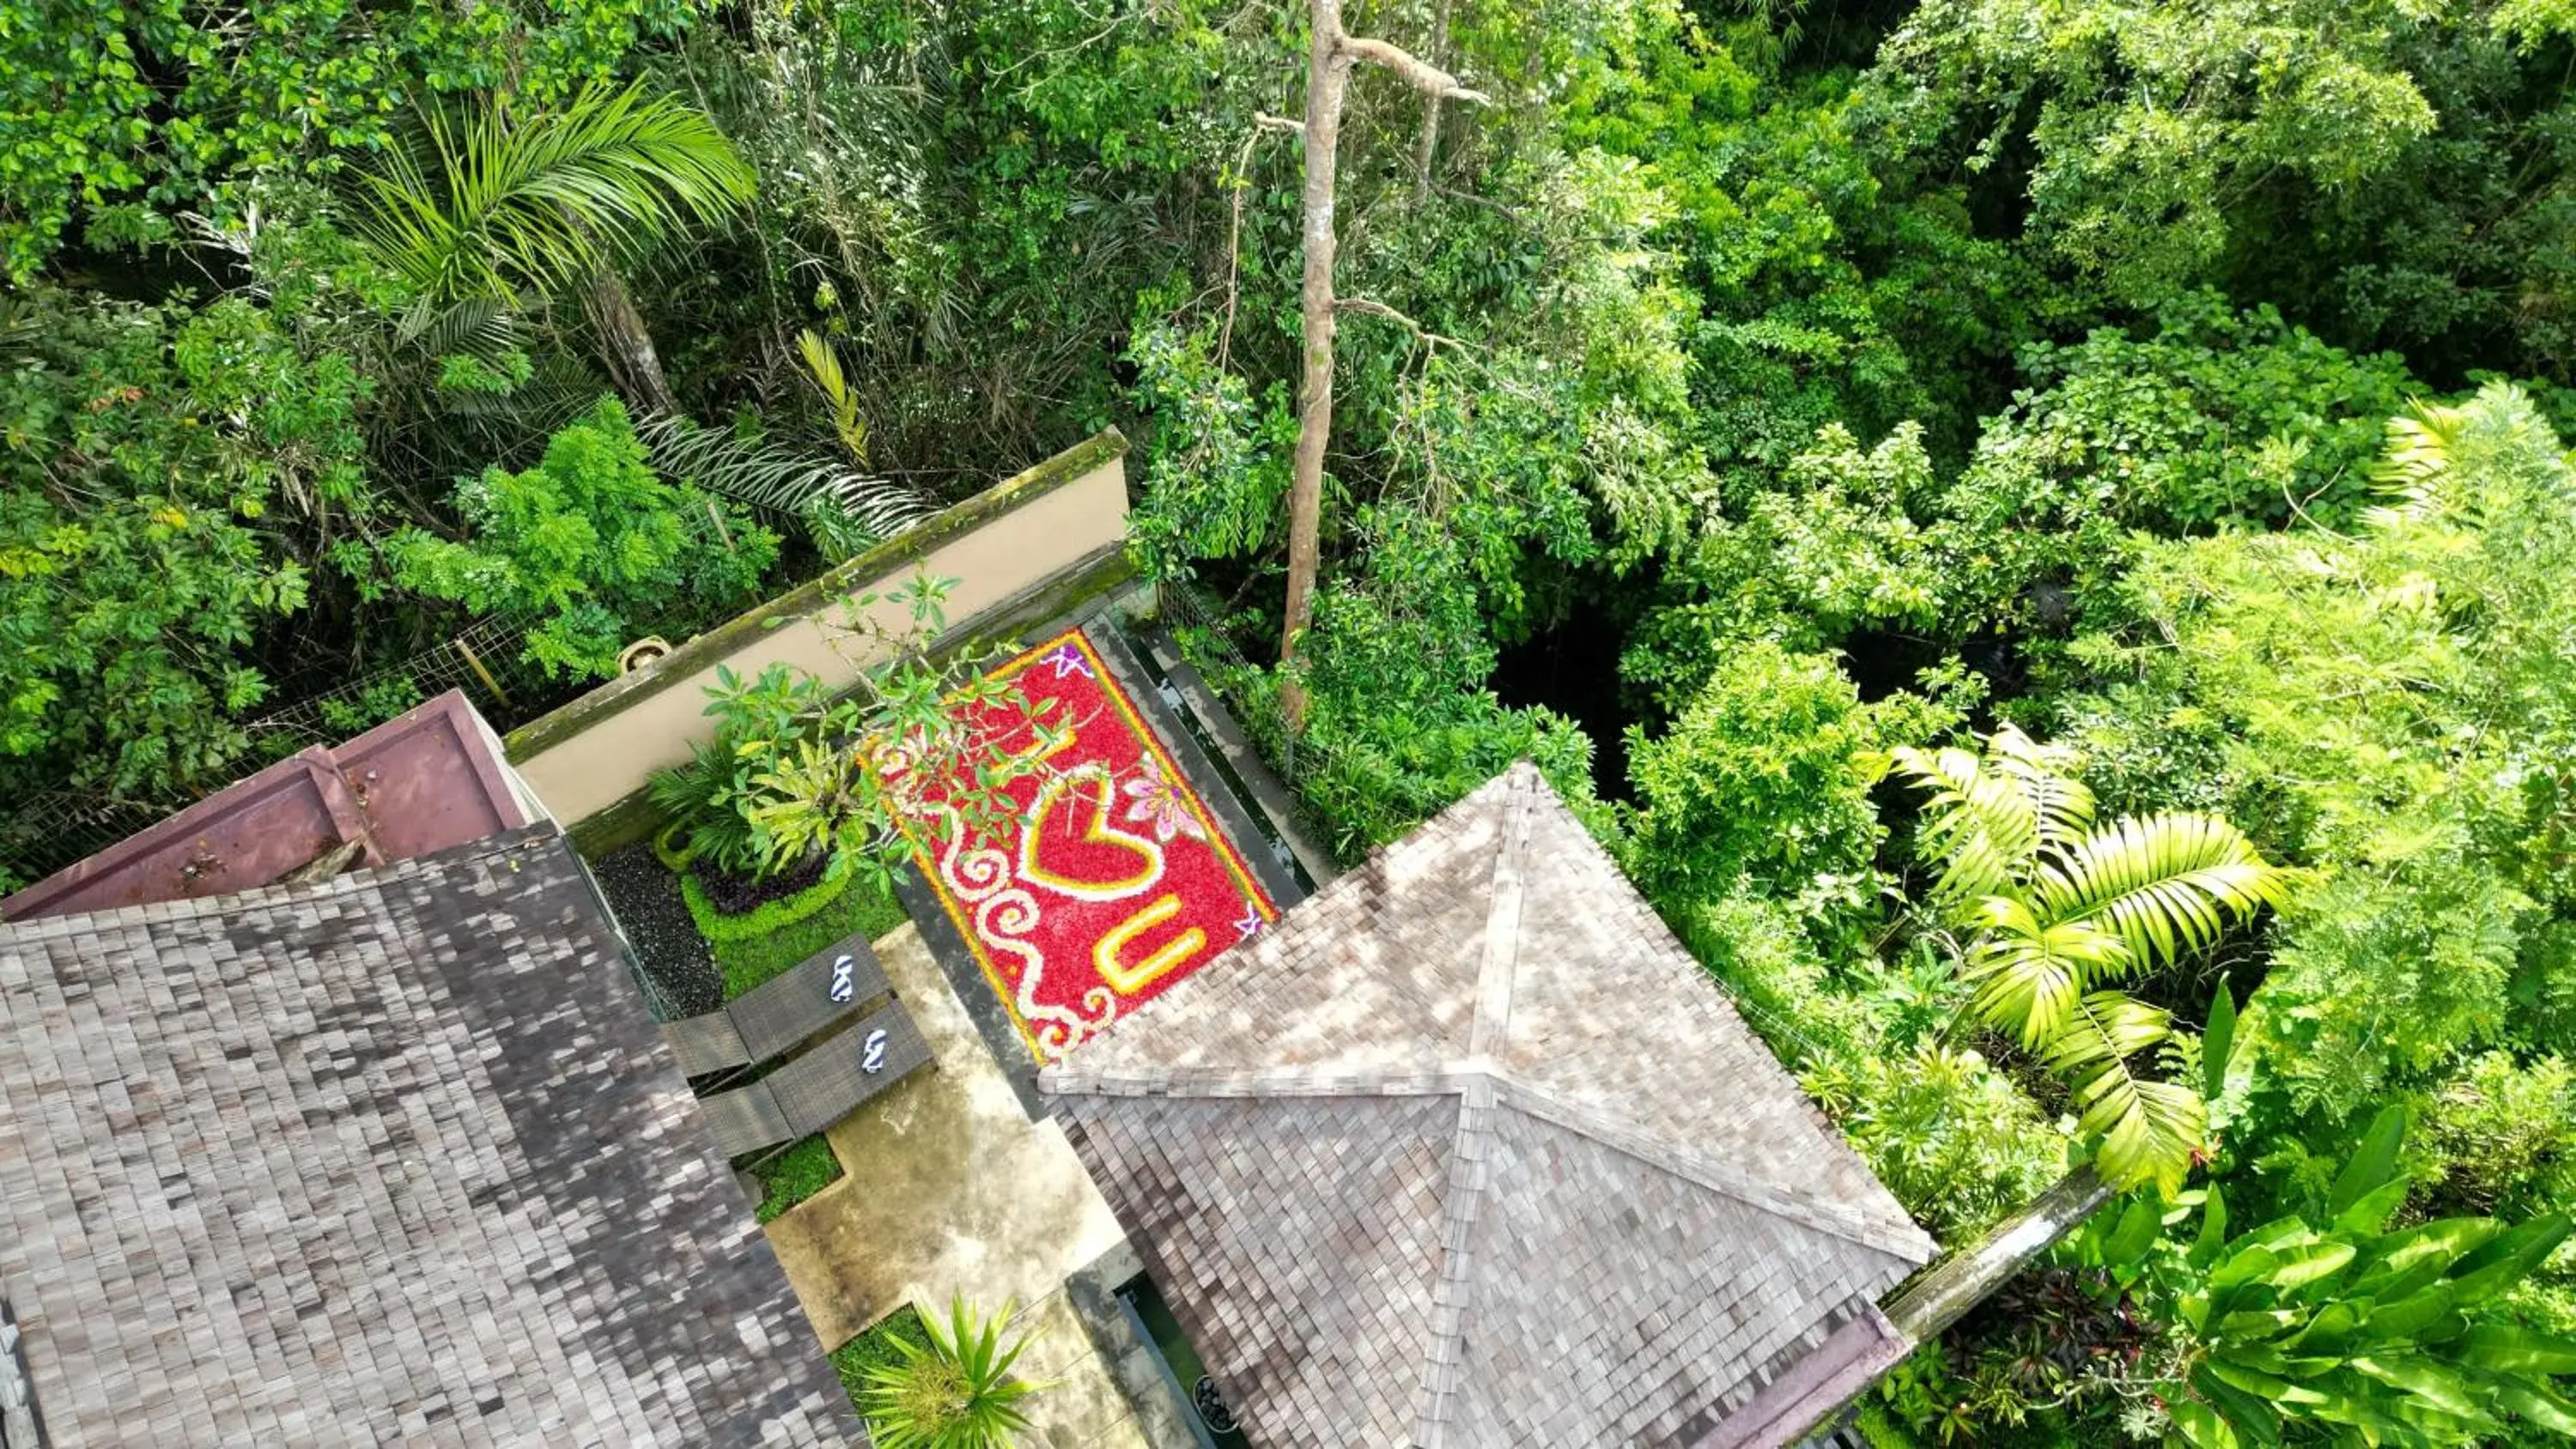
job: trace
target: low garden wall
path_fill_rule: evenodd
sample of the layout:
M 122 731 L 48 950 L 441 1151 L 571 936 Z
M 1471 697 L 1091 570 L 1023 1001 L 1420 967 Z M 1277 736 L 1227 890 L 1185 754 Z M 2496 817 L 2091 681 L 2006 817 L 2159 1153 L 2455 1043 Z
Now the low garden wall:
M 1123 552 L 1127 506 L 1123 436 L 1112 428 L 925 521 L 906 533 L 761 606 L 690 639 L 656 663 L 604 686 L 510 733 L 504 741 L 511 763 L 588 854 L 640 837 L 654 822 L 643 790 L 651 771 L 689 759 L 692 745 L 712 735 L 706 692 L 722 666 L 745 678 L 781 661 L 801 666 L 838 688 L 854 684 L 872 659 L 861 642 L 827 626 L 847 620 L 850 595 L 902 585 L 920 571 L 955 581 L 944 603 L 950 641 L 1001 632 L 1060 613 L 1079 600 L 1125 581 L 1131 571 Z M 907 606 L 880 601 L 870 611 L 885 629 L 899 635 L 910 622 Z

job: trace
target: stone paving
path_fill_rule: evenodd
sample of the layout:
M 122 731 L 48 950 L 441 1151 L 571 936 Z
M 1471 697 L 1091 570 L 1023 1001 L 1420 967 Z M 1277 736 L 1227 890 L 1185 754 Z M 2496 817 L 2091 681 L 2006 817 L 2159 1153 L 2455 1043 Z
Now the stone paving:
M 846 1176 L 768 1225 L 769 1239 L 824 1347 L 837 1347 L 909 1301 L 930 1317 L 943 1316 L 954 1292 L 987 1313 L 1010 1301 L 1039 1333 L 1022 1361 L 1029 1377 L 1051 1385 L 1029 1402 L 1037 1429 L 1028 1442 L 1044 1449 L 1150 1449 L 1169 1440 L 1144 1430 L 1066 1300 L 1064 1280 L 1123 1244 L 1123 1231 L 1053 1120 L 1033 1121 L 916 930 L 908 925 L 875 942 L 891 983 L 932 1047 L 937 1068 L 916 1073 L 826 1132 Z

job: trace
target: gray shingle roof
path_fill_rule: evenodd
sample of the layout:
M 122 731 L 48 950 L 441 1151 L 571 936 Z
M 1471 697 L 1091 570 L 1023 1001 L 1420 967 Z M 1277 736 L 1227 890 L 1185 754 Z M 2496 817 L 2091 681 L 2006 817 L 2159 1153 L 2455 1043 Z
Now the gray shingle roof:
M 711 1147 L 569 848 L 546 826 L 326 882 L 0 926 L 0 1293 L 19 1319 L 37 1406 L 53 1443 L 798 1445 L 865 1441 L 739 1189 Z
M 1470 796 L 1041 1076 L 1041 1084 L 1256 1443 L 1285 1446 L 1674 1445 L 1733 1442 L 1748 1430 L 1725 1422 L 1930 1256 L 1934 1249 L 1533 769 L 1525 763 Z

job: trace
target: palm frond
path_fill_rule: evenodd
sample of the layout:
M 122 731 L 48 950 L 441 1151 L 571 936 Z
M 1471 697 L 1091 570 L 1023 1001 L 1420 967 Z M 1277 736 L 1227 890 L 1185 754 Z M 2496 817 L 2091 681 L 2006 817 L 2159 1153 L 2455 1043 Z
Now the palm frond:
M 1970 1005 L 1986 1022 L 2014 1034 L 2025 1048 L 2036 1048 L 2063 1030 L 2084 997 L 2102 979 L 2126 973 L 2132 961 L 2123 940 L 2086 921 L 2045 922 L 2024 903 L 2006 896 L 1983 897 L 1977 908 L 1983 934 L 1967 956 L 1962 975 L 1976 989 Z
M 1955 746 L 1929 752 L 1903 746 L 1891 752 L 1895 767 L 1931 792 L 1921 832 L 1922 848 L 1944 860 L 1944 872 L 1934 888 L 1935 898 L 1961 907 L 2026 880 L 2043 849 L 2069 844 L 2092 824 L 2094 801 L 2088 789 L 2063 772 L 2073 764 L 2073 753 L 2061 746 L 2039 744 L 2008 723 L 1993 735 L 1983 756 Z
M 2386 424 L 2387 442 L 2383 457 L 2373 470 L 2372 479 L 2389 502 L 2366 510 L 2363 517 L 2371 527 L 2385 528 L 2435 515 L 2441 508 L 2441 482 L 2449 472 L 2456 445 L 2463 434 L 2469 418 L 2464 408 L 2415 401 Z
M 2181 812 L 2115 822 L 2043 861 L 2032 882 L 2033 912 L 2048 924 L 2086 922 L 2098 925 L 2122 939 L 2137 970 L 2171 963 L 2186 953 L 2207 949 L 2231 925 L 2284 901 L 2295 879 L 2294 873 L 2269 864 L 2233 824 L 2214 815 Z
M 555 291 L 590 273 L 614 250 L 638 248 L 660 238 L 684 220 L 710 221 L 741 207 L 753 195 L 753 173 L 707 116 L 671 98 L 649 95 L 640 83 L 618 92 L 590 86 L 559 107 L 522 114 L 489 99 L 461 119 L 432 111 L 424 117 L 420 146 L 390 151 L 379 169 L 365 175 L 355 229 L 385 262 L 425 293 L 444 298 Z
M 868 431 L 860 412 L 858 395 L 848 382 L 836 352 L 827 340 L 809 328 L 800 332 L 796 343 L 809 375 L 831 412 L 836 434 L 855 462 L 866 463 Z
M 655 414 L 638 418 L 636 428 L 662 474 L 689 481 L 805 527 L 820 550 L 844 558 L 904 531 L 934 511 L 929 499 L 916 488 L 892 479 L 858 471 L 837 460 L 803 455 L 767 442 L 748 442 L 723 431 L 703 428 L 679 416 Z
M 2083 836 L 2095 823 L 2095 801 L 2089 789 L 2071 773 L 2080 759 L 2070 747 L 2034 741 L 2016 726 L 2006 722 L 1987 742 L 1992 770 L 2011 782 L 2028 804 L 2042 849 L 2062 848 Z
M 1028 1432 L 1031 1423 L 1021 1403 L 1044 1386 L 1015 1377 L 1011 1370 L 1030 1340 L 1024 1337 L 1005 1348 L 1001 1333 L 1013 1310 L 1008 1304 L 979 1323 L 960 1295 L 953 1297 L 948 1325 L 924 1318 L 927 1346 L 895 1339 L 899 1362 L 870 1367 L 862 1399 L 874 1441 L 884 1449 L 1008 1449 Z
M 509 298 L 482 293 L 443 303 L 429 295 L 420 296 L 396 323 L 395 340 L 414 347 L 431 359 L 454 355 L 465 355 L 489 362 L 524 345 L 518 314 Z
M 2153 1181 L 2168 1192 L 2180 1184 L 2207 1132 L 2206 1105 L 2187 1084 L 2144 1077 L 2131 1067 L 2132 1058 L 2170 1036 L 2169 1014 L 2113 990 L 2087 994 L 2042 1055 L 2043 1064 L 2069 1080 L 2081 1132 L 2102 1139 L 2094 1164 L 2105 1179 L 2121 1189 Z

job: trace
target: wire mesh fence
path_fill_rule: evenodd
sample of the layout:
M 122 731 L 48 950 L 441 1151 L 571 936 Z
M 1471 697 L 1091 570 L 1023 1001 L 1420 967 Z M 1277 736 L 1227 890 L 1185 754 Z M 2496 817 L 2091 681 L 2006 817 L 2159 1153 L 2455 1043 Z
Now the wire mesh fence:
M 502 618 L 479 621 L 422 651 L 354 678 L 336 678 L 323 671 L 288 678 L 284 686 L 331 684 L 241 724 L 249 742 L 240 772 L 244 774 L 312 747 L 335 745 L 440 693 L 461 689 L 495 729 L 507 732 L 597 685 L 595 680 L 552 679 L 524 657 L 527 625 Z M 0 889 L 31 882 L 113 845 L 191 803 L 192 797 L 180 792 L 123 794 L 65 789 L 38 792 L 18 800 L 0 821 Z
M 264 758 L 278 758 L 314 744 L 334 744 L 430 697 L 460 689 L 495 728 L 506 731 L 539 716 L 572 695 L 596 686 L 597 681 L 551 679 L 523 657 L 528 629 L 522 622 L 487 618 L 408 658 L 298 697 L 297 701 L 244 724 Z

